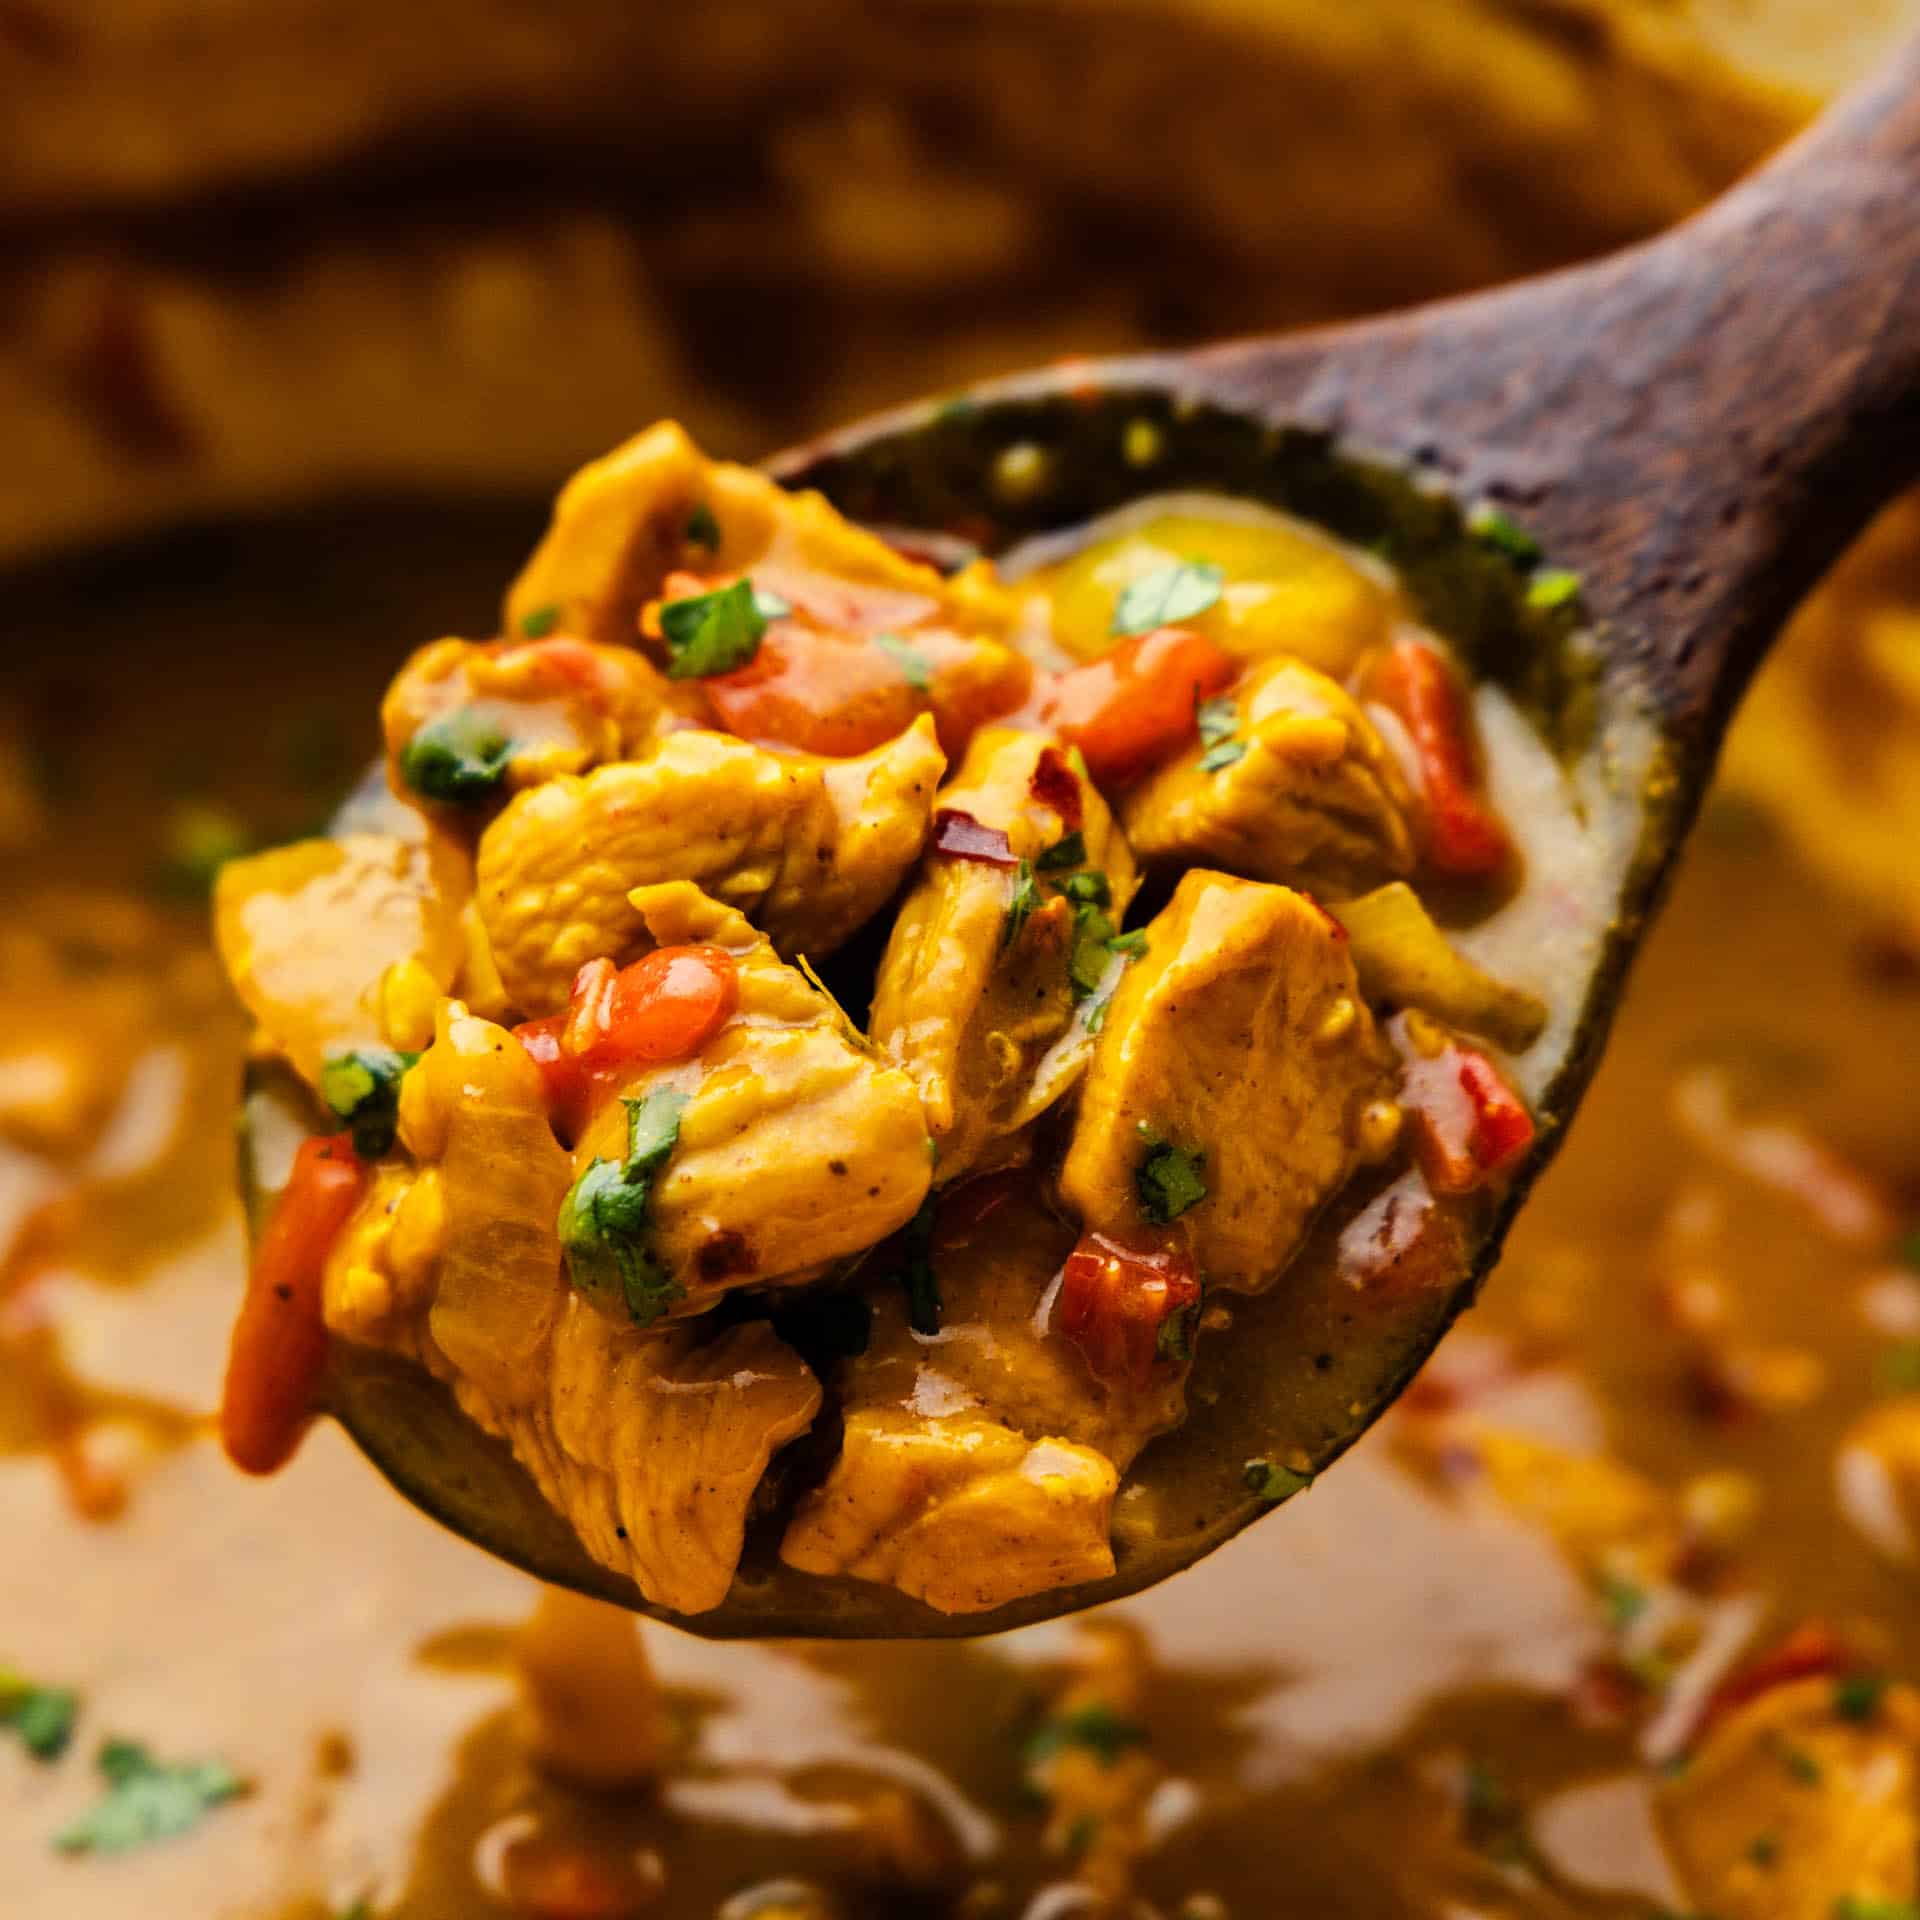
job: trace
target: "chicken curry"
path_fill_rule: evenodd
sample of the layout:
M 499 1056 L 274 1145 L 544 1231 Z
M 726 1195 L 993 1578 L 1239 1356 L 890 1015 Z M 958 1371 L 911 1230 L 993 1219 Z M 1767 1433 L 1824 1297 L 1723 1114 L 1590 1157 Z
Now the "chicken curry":
M 591 1554 L 663 1610 L 697 1616 L 727 1598 L 750 1526 L 791 1574 L 880 1585 L 951 1616 L 1113 1576 L 1116 1529 L 1138 1544 L 1192 1522 L 1178 1504 L 1271 1506 L 1310 1484 L 1321 1459 L 1306 1441 L 1168 1482 L 1130 1471 L 1201 1393 L 1323 1372 L 1357 1398 L 1362 1371 L 1412 1347 L 1458 1283 L 1471 1223 L 1527 1156 L 1535 1128 L 1516 1078 L 1549 1017 L 1546 1001 L 1468 959 L 1435 916 L 1469 929 L 1539 882 L 1490 795 L 1546 750 L 1508 726 L 1494 765 L 1465 672 L 1380 562 L 1277 512 L 1208 496 L 1152 496 L 997 573 L 980 559 L 940 568 L 660 426 L 579 475 L 505 603 L 502 639 L 434 641 L 401 667 L 382 704 L 386 765 L 336 831 L 227 864 L 213 896 L 216 939 L 267 1062 L 289 1067 L 331 1118 L 298 1146 L 261 1237 L 229 1369 L 222 1425 L 232 1458 L 258 1472 L 285 1460 L 324 1387 L 330 1336 L 423 1366 L 511 1453 Z M 1318 1301 L 1328 1326 L 1304 1353 L 1233 1306 L 1281 1287 Z M 1543 610 L 1574 597 L 1504 514 L 1477 521 Z
M 397 508 L 49 568 L 14 585 L 19 630 L 66 636 L 7 662 L 1 820 L 10 914 L 0 957 L 12 1019 L 0 1062 L 8 1255 L 0 1307 L 0 1638 L 5 1911 L 33 1920 L 145 1912 L 267 1920 L 954 1915 L 1325 1915 L 1890 1920 L 1917 1901 L 1914 1586 L 1920 1519 L 1920 1298 L 1910 1077 L 1920 1037 L 1911 876 L 1894 822 L 1919 766 L 1913 514 L 1897 515 L 1809 611 L 1761 682 L 1569 1148 L 1521 1219 L 1494 1283 L 1388 1421 L 1309 1493 L 1186 1576 L 1096 1617 L 971 1644 L 748 1646 L 657 1634 L 650 1682 L 626 1624 L 535 1599 L 530 1582 L 410 1515 L 332 1429 L 315 1430 L 279 1485 L 251 1487 L 222 1461 L 208 1420 L 241 1265 L 228 1121 L 245 1035 L 204 941 L 195 891 L 223 855 L 310 832 L 348 779 L 398 628 L 487 617 L 484 557 L 521 537 L 508 514 Z M 236 668 L 271 630 L 279 704 L 261 723 Z M 369 897 L 369 925 L 423 928 L 418 892 Z M 1494 795 L 1506 736 L 1477 713 Z M 1435 914 L 1464 953 L 1476 930 L 1435 895 Z M 935 1248 L 944 1307 L 961 1285 Z

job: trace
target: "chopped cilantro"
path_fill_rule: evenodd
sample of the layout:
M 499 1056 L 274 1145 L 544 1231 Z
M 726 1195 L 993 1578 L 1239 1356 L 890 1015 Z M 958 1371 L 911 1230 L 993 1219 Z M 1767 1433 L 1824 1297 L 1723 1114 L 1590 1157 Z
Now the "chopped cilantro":
M 498 794 L 514 752 L 513 742 L 492 722 L 464 707 L 423 727 L 413 736 L 399 757 L 399 772 L 406 785 L 425 798 L 459 808 L 486 805 Z
M 1629 1580 L 1606 1574 L 1599 1581 L 1599 1591 L 1609 1627 L 1616 1632 L 1624 1632 L 1645 1613 L 1650 1598 L 1644 1588 Z
M 78 1696 L 72 1689 L 39 1686 L 10 1671 L 0 1671 L 0 1725 L 10 1729 L 35 1758 L 51 1762 L 64 1752 L 70 1740 L 78 1710 Z
M 1034 910 L 1043 903 L 1035 878 L 1032 863 L 1023 858 L 1018 865 L 1014 892 L 1009 901 L 1003 927 L 1001 945 L 1003 952 L 1015 944 Z
M 932 689 L 934 678 L 933 664 L 926 653 L 898 635 L 884 632 L 873 636 L 873 643 L 892 658 L 899 666 L 909 686 L 917 691 L 925 692 Z
M 1136 1196 L 1145 1219 L 1156 1224 L 1168 1224 L 1205 1199 L 1208 1191 L 1200 1173 L 1206 1159 L 1203 1153 L 1186 1151 L 1159 1135 L 1145 1122 L 1139 1123 L 1139 1134 L 1148 1149 L 1135 1174 Z
M 710 506 L 704 501 L 695 505 L 689 514 L 684 531 L 686 542 L 702 548 L 710 554 L 717 551 L 721 544 L 721 530 Z
M 1582 590 L 1582 579 L 1578 573 L 1564 569 L 1548 568 L 1536 573 L 1528 583 L 1526 599 L 1529 606 L 1538 610 L 1552 610 L 1568 606 L 1577 600 Z
M 1028 1769 L 1037 1768 L 1065 1749 L 1076 1748 L 1092 1753 L 1103 1766 L 1112 1767 L 1126 1751 L 1146 1744 L 1149 1737 L 1145 1726 L 1121 1714 L 1107 1702 L 1096 1700 L 1047 1718 L 1026 1741 L 1025 1759 Z
M 1093 998 L 1084 1004 L 1082 1012 L 1083 1028 L 1089 1034 L 1098 1034 L 1104 1027 L 1113 995 L 1109 993 Z
M 645 1326 L 657 1318 L 685 1292 L 646 1246 L 653 1176 L 673 1152 L 688 1095 L 669 1087 L 657 1087 L 642 1099 L 628 1099 L 628 1155 L 620 1164 L 596 1157 L 571 1186 L 558 1218 L 558 1232 L 574 1288 L 591 1298 L 622 1301 L 633 1323 Z
M 1242 759 L 1248 751 L 1248 743 L 1235 739 L 1221 742 L 1204 753 L 1198 763 L 1200 770 L 1211 773 L 1220 771 Z
M 1509 515 L 1488 501 L 1474 508 L 1468 519 L 1468 530 L 1476 539 L 1501 552 L 1523 567 L 1531 566 L 1541 558 L 1539 542 Z
M 96 1766 L 108 1784 L 102 1800 L 56 1833 L 53 1844 L 63 1853 L 117 1853 L 190 1831 L 210 1809 L 243 1793 L 246 1783 L 221 1760 L 174 1764 L 156 1762 L 144 1745 L 113 1739 L 101 1746 Z
M 1087 856 L 1084 833 L 1076 828 L 1039 854 L 1034 863 L 1038 871 L 1049 872 L 1085 866 Z
M 1148 950 L 1148 937 L 1145 929 L 1136 929 L 1125 933 L 1115 935 L 1106 942 L 1109 952 L 1137 958 Z
M 1220 599 L 1224 576 L 1221 568 L 1203 560 L 1192 559 L 1158 567 L 1131 582 L 1118 597 L 1111 630 L 1115 635 L 1136 636 L 1200 615 Z
M 1068 966 L 1069 982 L 1075 1002 L 1086 998 L 1099 988 L 1111 961 L 1109 943 L 1115 932 L 1112 922 L 1103 909 L 1087 903 L 1076 908 L 1072 943 Z
M 529 611 L 520 619 L 520 631 L 525 638 L 536 640 L 545 637 L 554 631 L 560 618 L 560 609 L 557 603 L 550 603 Z
M 1888 1683 L 1882 1674 L 1843 1674 L 1833 1681 L 1832 1709 L 1839 1718 L 1856 1723 L 1872 1722 L 1878 1714 Z
M 1832 1910 L 1833 1920 L 1920 1920 L 1920 1905 L 1906 1899 L 1853 1895 L 1844 1895 L 1837 1899 Z
M 1277 1503 L 1310 1487 L 1316 1476 L 1311 1473 L 1301 1473 L 1263 1458 L 1247 1460 L 1243 1469 L 1243 1480 L 1246 1487 L 1266 1503 Z
M 404 1074 L 419 1059 L 419 1054 L 372 1046 L 333 1056 L 324 1063 L 319 1084 L 320 1094 L 334 1116 L 350 1130 L 354 1151 L 364 1158 L 378 1158 L 391 1148 L 396 1133 L 399 1086 Z
M 1170 1314 L 1162 1323 L 1156 1335 L 1155 1350 L 1158 1358 L 1184 1363 L 1192 1358 L 1194 1331 L 1198 1321 L 1199 1307 L 1197 1303 L 1189 1308 Z
M 1061 891 L 1071 902 L 1106 907 L 1112 903 L 1111 886 L 1105 873 L 1097 869 L 1088 868 L 1070 874 L 1060 884 Z
M 904 1231 L 906 1263 L 893 1277 L 905 1288 L 909 1325 L 914 1332 L 926 1337 L 940 1333 L 943 1305 L 936 1273 L 932 1267 L 931 1250 L 935 1217 L 935 1197 L 930 1191 Z
M 769 621 L 787 610 L 784 602 L 777 602 L 779 612 L 769 612 L 766 604 L 776 596 L 757 596 L 749 581 L 742 579 L 727 587 L 665 603 L 660 610 L 660 627 L 669 651 L 667 671 L 670 678 L 706 677 L 730 672 L 750 662 L 757 654 Z
M 1238 703 L 1229 695 L 1221 695 L 1197 704 L 1195 712 L 1196 724 L 1199 736 L 1204 745 L 1215 746 L 1231 738 L 1239 726 Z
M 1784 1745 L 1780 1752 L 1781 1761 L 1786 1771 L 1797 1783 L 1810 1786 L 1819 1784 L 1825 1775 L 1818 1759 L 1804 1748 L 1796 1745 Z

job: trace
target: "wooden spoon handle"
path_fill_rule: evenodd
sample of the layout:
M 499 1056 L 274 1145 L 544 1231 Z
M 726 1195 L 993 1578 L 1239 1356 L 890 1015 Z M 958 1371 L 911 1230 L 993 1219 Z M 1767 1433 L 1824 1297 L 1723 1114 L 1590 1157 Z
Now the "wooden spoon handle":
M 1678 731 L 1713 738 L 1769 641 L 1800 598 L 1877 509 L 1920 475 L 1920 39 L 1769 164 L 1702 214 L 1651 242 L 1583 268 L 1335 332 L 1233 344 L 1194 355 L 1190 370 L 1200 394 L 1278 420 L 1293 419 L 1426 466 L 1462 495 L 1503 500 L 1585 579 L 1587 604 L 1609 626 L 1609 652 L 1652 682 Z

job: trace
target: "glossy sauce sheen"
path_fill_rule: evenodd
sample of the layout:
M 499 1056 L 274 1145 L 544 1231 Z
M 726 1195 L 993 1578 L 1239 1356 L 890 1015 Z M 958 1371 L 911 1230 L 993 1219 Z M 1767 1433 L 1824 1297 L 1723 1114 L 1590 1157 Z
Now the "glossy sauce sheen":
M 841 1915 L 959 1912 L 958 1889 L 996 1882 L 1009 1915 L 1069 1872 L 1022 1793 L 1021 1749 L 1085 1633 L 1066 1623 L 975 1646 L 724 1647 L 653 1632 L 683 1757 L 655 1796 L 571 1794 L 531 1768 L 512 1703 L 508 1641 L 534 1599 L 529 1582 L 420 1521 L 328 1427 L 271 1488 L 243 1482 L 221 1460 L 207 1424 L 242 1266 L 227 1117 L 241 1041 L 190 911 L 155 906 L 146 884 L 171 821 L 150 797 L 182 762 L 240 817 L 295 828 L 312 801 L 288 776 L 297 745 L 221 710 L 229 662 L 271 616 L 289 669 L 284 711 L 338 716 L 351 766 L 394 629 L 444 624 L 490 540 L 426 527 L 388 561 L 354 556 L 382 629 L 361 641 L 284 589 L 291 555 L 267 553 L 220 607 L 148 592 L 137 628 L 103 595 L 70 650 L 90 663 L 85 723 L 57 736 L 60 821 L 6 856 L 7 919 L 60 949 L 0 948 L 11 1020 L 0 1087 L 20 1088 L 37 1049 L 110 1052 L 100 1130 L 76 1146 L 35 1138 L 10 1103 L 0 1182 L 10 1254 L 0 1304 L 0 1663 L 83 1696 L 73 1748 L 51 1766 L 0 1736 L 0 1908 L 10 1919 L 325 1920 L 363 1897 L 409 1920 L 506 1913 L 502 1860 L 531 1835 L 631 1867 L 636 1912 L 707 1917 L 744 1888 L 801 1875 L 829 1889 Z M 1134 1713 L 1163 1769 L 1136 1884 L 1166 1914 L 1207 1893 L 1234 1915 L 1650 1915 L 1691 1905 L 1655 1832 L 1642 1725 L 1576 1709 L 1587 1676 L 1615 1645 L 1604 1605 L 1546 1536 L 1426 1439 L 1459 1403 L 1493 1423 L 1619 1459 L 1671 1492 L 1704 1473 L 1747 1475 L 1760 1506 L 1714 1599 L 1752 1598 L 1755 1645 L 1812 1616 L 1867 1624 L 1886 1672 L 1920 1673 L 1912 1568 L 1873 1551 L 1834 1493 L 1835 1454 L 1864 1409 L 1884 1403 L 1900 1313 L 1920 1314 L 1881 1234 L 1915 1201 L 1910 1062 L 1920 1055 L 1920 992 L 1886 955 L 1883 925 L 1799 866 L 1766 820 L 1727 808 L 1711 819 L 1654 939 L 1573 1142 L 1525 1216 L 1484 1303 L 1435 1361 L 1431 1390 L 1271 1523 L 1117 1613 L 1145 1633 L 1150 1663 Z M 96 1796 L 91 1753 L 109 1733 L 145 1740 L 167 1758 L 220 1755 L 255 1784 L 187 1836 L 118 1858 L 64 1857 L 48 1837 Z M 1690 1284 L 1717 1283 L 1747 1348 L 1797 1356 L 1812 1392 L 1765 1411 L 1705 1391 L 1699 1339 L 1678 1331 Z M 926 1811 L 942 1867 L 917 1889 L 848 1843 L 846 1810 L 894 1788 Z M 1484 1781 L 1525 1815 L 1525 1863 L 1469 1808 Z M 48 672 L 10 668 L 6 693 L 36 715 L 55 710 Z M 1801 1149 L 1753 1152 L 1747 1117 L 1785 1127 Z

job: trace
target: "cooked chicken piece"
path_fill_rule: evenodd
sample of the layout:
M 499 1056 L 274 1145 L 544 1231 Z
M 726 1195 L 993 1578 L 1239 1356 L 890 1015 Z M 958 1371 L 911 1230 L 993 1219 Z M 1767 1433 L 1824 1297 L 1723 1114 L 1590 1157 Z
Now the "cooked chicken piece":
M 650 746 L 669 711 L 666 680 L 634 646 L 594 645 L 561 633 L 551 637 L 479 643 L 451 638 L 434 641 L 411 656 L 390 685 L 380 710 L 391 785 L 401 795 L 459 806 L 483 805 L 552 777 L 635 756 Z
M 1373 725 L 1336 682 L 1298 660 L 1281 655 L 1256 665 L 1228 696 L 1236 711 L 1233 733 L 1198 745 L 1156 771 L 1124 797 L 1120 815 L 1130 843 L 1141 861 L 1205 862 L 1243 876 L 1319 887 L 1339 898 L 1411 869 L 1416 856 L 1405 814 L 1409 798 L 1400 770 Z
M 629 1105 L 664 1087 L 686 1094 L 672 1150 L 652 1177 L 644 1251 L 663 1277 L 661 1300 L 687 1312 L 709 1305 L 721 1291 L 813 1274 L 824 1264 L 873 1246 L 911 1219 L 928 1189 L 932 1167 L 926 1129 L 910 1078 L 877 1060 L 829 999 L 779 958 L 738 912 L 713 901 L 687 882 L 634 889 L 631 902 L 657 945 L 711 944 L 732 953 L 738 970 L 738 1007 L 695 1059 L 640 1071 L 585 1129 L 574 1153 L 575 1174 L 584 1174 L 596 1159 L 621 1162 L 627 1151 Z
M 715 732 L 685 731 L 668 736 L 651 759 L 602 767 L 583 778 L 558 778 L 518 797 L 488 826 L 479 843 L 478 910 L 506 993 L 525 1015 L 561 1009 L 578 966 L 597 955 L 630 961 L 651 943 L 629 892 L 660 881 L 686 880 L 755 920 L 784 955 L 824 956 L 887 902 L 922 848 L 944 757 L 924 715 L 885 748 L 844 762 L 768 751 Z
M 569 1160 L 552 1133 L 546 1090 L 538 1069 L 511 1032 L 469 1014 L 462 1002 L 445 1001 L 440 1008 L 432 1044 L 401 1084 L 399 1138 L 416 1160 L 433 1171 L 440 1238 L 432 1271 L 431 1338 L 453 1367 L 502 1409 L 534 1404 L 544 1395 L 547 1342 L 567 1295 L 556 1223 L 570 1181 Z
M 236 991 L 268 1040 L 314 1085 L 329 1055 L 385 1041 L 381 995 L 390 970 L 416 972 L 443 992 L 452 984 L 464 956 L 459 914 L 471 886 L 465 858 L 437 834 L 416 842 L 380 834 L 354 833 L 337 840 L 311 839 L 227 863 L 220 871 L 214 895 L 215 938 Z
M 1115 932 L 1136 884 L 1132 857 L 1099 793 L 1071 757 L 1044 733 L 990 727 L 977 734 L 955 778 L 938 796 L 940 813 L 959 815 L 1005 840 L 991 861 L 931 847 L 897 918 L 879 969 L 869 1026 L 876 1045 L 912 1075 L 941 1153 L 937 1176 L 944 1185 L 978 1166 L 1069 1089 L 1084 1068 L 1091 1046 L 1090 1020 L 1108 996 L 1125 960 L 1107 951 L 1101 932 Z M 1081 858 L 1050 869 L 1040 864 L 1077 831 Z M 1075 900 L 1063 890 L 1078 880 L 1107 898 Z
M 1282 1272 L 1323 1202 L 1344 1183 L 1380 1129 L 1367 1110 L 1389 1097 L 1388 1056 L 1363 1002 L 1340 929 L 1311 900 L 1287 889 L 1196 870 L 1184 875 L 1167 908 L 1146 927 L 1147 951 L 1122 978 L 1095 1046 L 1060 1182 L 1062 1195 L 1088 1226 L 1126 1245 L 1166 1232 L 1185 1247 L 1204 1281 L 1257 1291 Z
M 782 1559 L 800 1571 L 884 1582 L 946 1614 L 984 1611 L 1022 1597 L 1111 1574 L 1114 1564 L 1107 1531 L 1118 1475 L 1105 1456 L 1061 1440 L 1032 1440 L 993 1420 L 965 1412 L 936 1417 L 872 1408 L 847 1415 L 841 1452 L 825 1483 L 802 1501 L 781 1545 Z
M 659 595 L 670 570 L 685 569 L 733 577 L 749 567 L 823 577 L 844 595 L 875 588 L 892 595 L 879 626 L 904 632 L 936 614 L 975 632 L 999 637 L 1010 627 L 1015 602 L 980 565 L 947 579 L 843 518 L 818 493 L 789 493 L 755 469 L 706 459 L 676 423 L 663 421 L 578 472 L 558 495 L 550 528 L 508 592 L 502 631 L 514 635 L 552 619 L 556 630 L 604 642 L 631 643 L 642 605 Z M 784 593 L 789 581 L 765 581 Z
M 1864 1712 L 1843 1711 L 1835 1680 L 1822 1676 L 1772 1687 L 1712 1728 L 1685 1768 L 1661 1779 L 1654 1804 L 1659 1828 L 1690 1905 L 1721 1920 L 1833 1920 L 1834 1915 L 1904 1912 L 1920 1891 L 1920 1699 L 1906 1687 L 1891 1688 Z
M 743 1323 L 710 1340 L 691 1326 L 651 1334 L 614 1325 L 577 1297 L 569 1302 L 552 1344 L 550 1410 L 509 1428 L 516 1452 L 598 1561 L 629 1573 L 648 1599 L 685 1613 L 706 1611 L 724 1599 L 741 1551 L 747 1512 L 773 1453 L 808 1428 L 821 1403 L 820 1385 L 798 1355 L 781 1342 L 766 1322 Z
M 1146 1387 L 1101 1381 L 1090 1371 L 1078 1349 L 1054 1328 L 1054 1282 L 1073 1247 L 1075 1232 L 1048 1209 L 1023 1177 L 988 1175 L 979 1183 L 945 1191 L 924 1256 L 938 1308 L 939 1332 L 930 1336 L 913 1331 L 903 1288 L 882 1288 L 875 1297 L 867 1350 L 845 1362 L 839 1380 L 843 1401 L 851 1408 L 969 1407 L 1036 1439 L 1058 1438 L 1100 1451 L 1123 1473 L 1149 1439 L 1176 1426 L 1184 1415 L 1185 1367 L 1168 1363 Z

